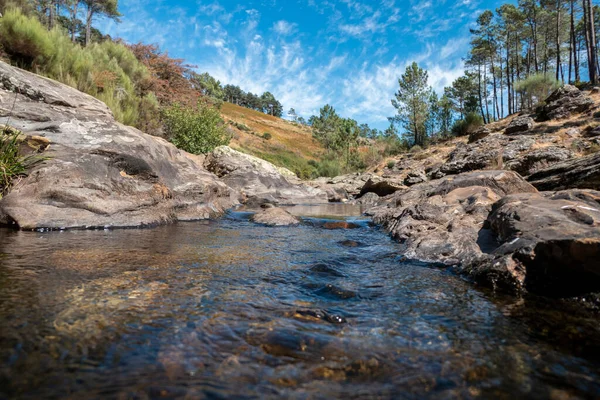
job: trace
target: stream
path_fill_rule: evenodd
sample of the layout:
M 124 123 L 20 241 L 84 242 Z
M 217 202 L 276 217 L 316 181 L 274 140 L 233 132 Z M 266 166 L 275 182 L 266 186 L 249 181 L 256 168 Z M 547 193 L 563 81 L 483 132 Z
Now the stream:
M 332 206 L 328 208 L 297 207 L 289 210 L 305 218 L 303 226 L 288 228 L 268 228 L 250 223 L 248 212 L 231 212 L 221 220 L 178 224 L 150 229 L 46 232 L 18 232 L 0 228 L 0 399 L 95 398 L 135 399 L 270 398 L 390 398 L 413 399 L 434 398 L 567 399 L 600 397 L 600 325 L 597 318 L 548 300 L 505 296 L 477 287 L 446 269 L 403 259 L 397 243 L 360 216 L 360 209 Z M 349 219 L 360 228 L 330 231 L 322 226 L 326 218 Z

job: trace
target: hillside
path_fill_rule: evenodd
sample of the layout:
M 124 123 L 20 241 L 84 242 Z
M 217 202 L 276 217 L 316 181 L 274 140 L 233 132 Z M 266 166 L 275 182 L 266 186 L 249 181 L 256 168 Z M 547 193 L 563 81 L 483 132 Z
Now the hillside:
M 222 115 L 234 136 L 229 146 L 242 152 L 256 156 L 293 171 L 301 177 L 307 178 L 311 169 L 309 162 L 318 160 L 325 150 L 318 141 L 314 140 L 310 128 L 276 117 L 229 103 L 224 103 L 221 108 Z M 265 138 L 265 134 L 270 134 L 270 139 Z

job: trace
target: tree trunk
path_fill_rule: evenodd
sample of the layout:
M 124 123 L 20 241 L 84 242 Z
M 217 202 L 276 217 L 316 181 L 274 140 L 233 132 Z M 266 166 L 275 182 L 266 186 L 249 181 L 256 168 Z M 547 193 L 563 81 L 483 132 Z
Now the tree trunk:
M 513 112 L 512 103 L 513 102 L 511 90 L 511 80 L 510 57 L 510 33 L 507 29 L 507 38 L 506 42 L 507 46 L 506 51 L 506 69 L 507 91 L 508 113 L 510 116 Z
M 483 100 L 482 93 L 481 71 L 481 63 L 478 63 L 478 91 L 479 101 L 481 113 L 484 123 L 485 124 L 487 124 L 486 117 L 484 110 Z
M 77 19 L 78 9 L 80 2 L 76 0 L 71 11 L 71 27 L 70 25 L 71 41 L 75 42 L 76 29 L 77 25 Z
M 591 83 L 595 85 L 598 81 L 597 77 L 598 75 L 598 58 L 596 44 L 595 24 L 594 17 L 594 13 L 593 6 L 591 0 L 587 0 L 588 10 L 588 18 L 590 41 L 590 47 L 591 59 L 590 70 L 594 71 L 593 75 L 590 79 Z
M 86 24 L 86 32 L 85 43 L 86 47 L 90 45 L 91 43 L 91 27 L 93 18 L 94 10 L 93 12 L 93 7 L 89 6 L 88 7 L 87 11 Z
M 556 71 L 556 80 L 560 79 L 559 78 L 559 72 L 561 64 L 561 56 L 560 52 L 561 48 L 560 43 L 561 45 L 560 38 L 560 33 L 561 11 L 561 0 L 557 0 L 556 3 L 557 10 L 556 41 L 556 50 L 557 54 L 556 65 L 557 66 Z M 564 80 L 563 78 L 563 82 L 564 84 Z

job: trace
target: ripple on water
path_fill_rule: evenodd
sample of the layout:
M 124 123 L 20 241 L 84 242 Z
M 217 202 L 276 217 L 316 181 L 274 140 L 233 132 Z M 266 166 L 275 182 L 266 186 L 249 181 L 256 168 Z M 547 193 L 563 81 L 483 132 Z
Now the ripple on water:
M 399 246 L 365 222 L 358 222 L 360 229 L 326 230 L 321 222 L 288 229 L 271 229 L 249 223 L 246 215 L 233 213 L 224 221 L 182 224 L 149 230 L 36 233 L 0 231 L 0 397 L 44 398 L 69 396 L 132 398 L 272 397 L 309 398 L 349 397 L 416 398 L 440 397 L 563 398 L 592 398 L 600 395 L 600 334 L 597 318 L 570 310 L 560 310 L 555 303 L 533 299 L 516 300 L 480 291 L 445 270 L 400 259 Z

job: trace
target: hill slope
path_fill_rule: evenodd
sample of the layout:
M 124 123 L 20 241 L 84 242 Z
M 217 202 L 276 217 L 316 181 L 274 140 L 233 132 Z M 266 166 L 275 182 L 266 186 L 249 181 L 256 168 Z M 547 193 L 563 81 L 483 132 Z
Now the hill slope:
M 224 103 L 221 108 L 221 114 L 234 135 L 230 146 L 235 149 L 264 159 L 276 165 L 288 168 L 303 178 L 309 178 L 312 168 L 308 162 L 318 160 L 325 150 L 318 141 L 314 140 L 310 128 L 276 117 L 228 103 Z M 271 135 L 269 139 L 265 138 L 265 134 Z

